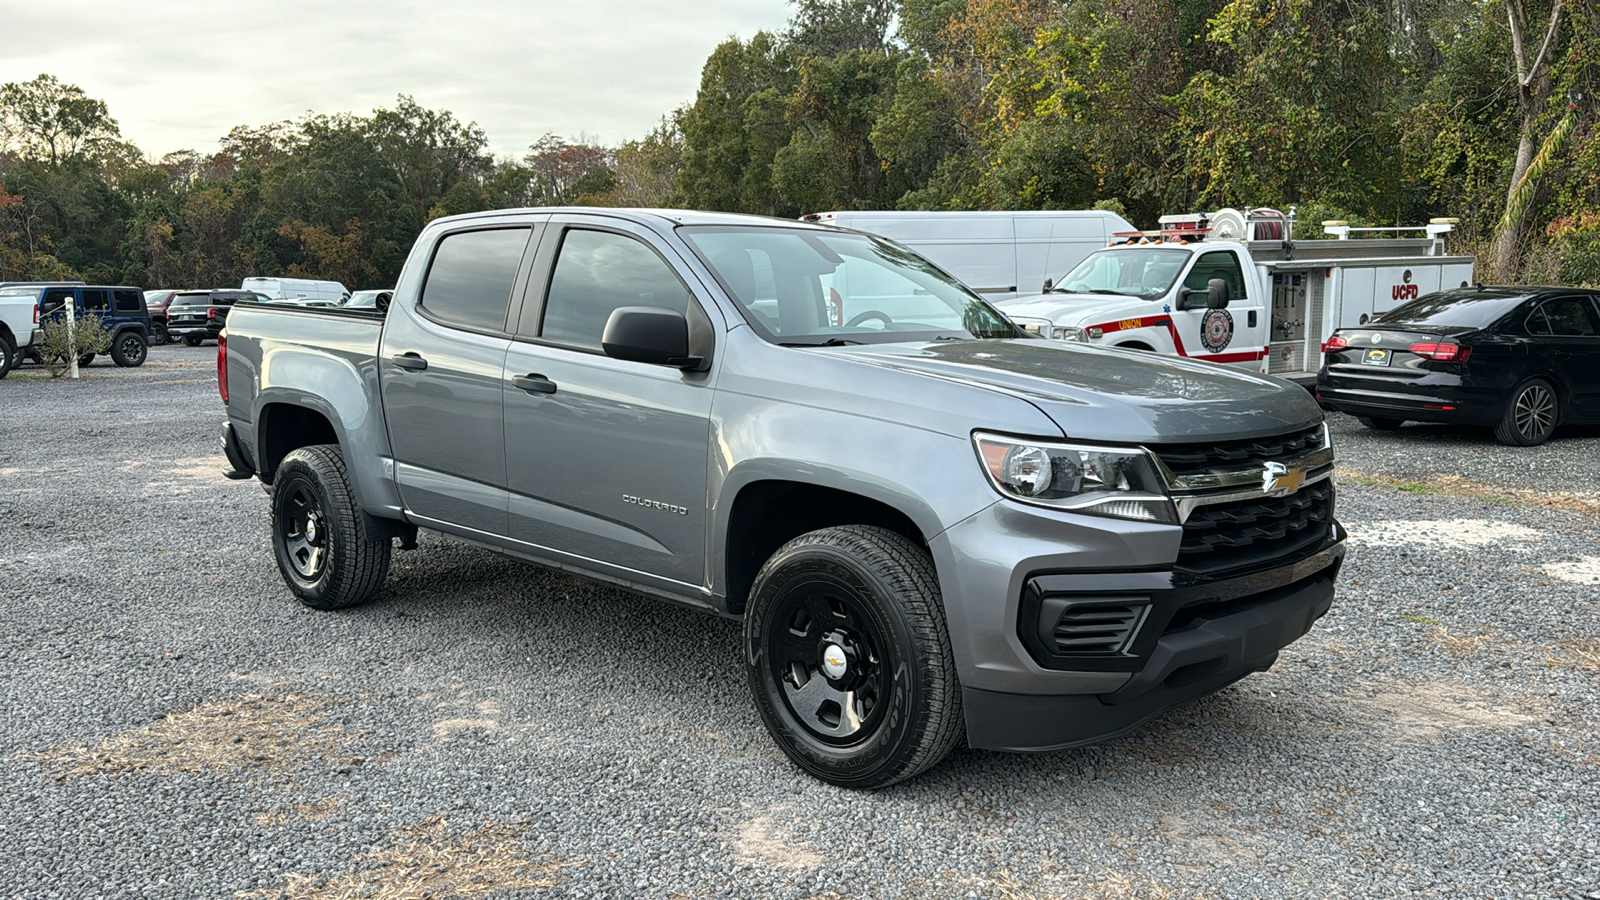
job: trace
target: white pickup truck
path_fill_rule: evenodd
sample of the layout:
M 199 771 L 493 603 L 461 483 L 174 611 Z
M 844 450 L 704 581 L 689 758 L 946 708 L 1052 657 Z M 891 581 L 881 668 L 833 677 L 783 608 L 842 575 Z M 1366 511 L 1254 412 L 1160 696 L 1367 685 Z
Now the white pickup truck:
M 1321 363 L 1323 343 L 1337 328 L 1357 326 L 1405 301 L 1438 290 L 1468 285 L 1473 280 L 1473 257 L 1443 255 L 1443 235 L 1453 229 L 1454 220 L 1442 219 L 1420 228 L 1353 228 L 1340 221 L 1322 223 L 1332 239 L 1293 241 L 1288 220 L 1279 214 L 1225 210 L 1209 215 L 1162 217 L 1163 230 L 1122 235 L 1121 240 L 1092 254 L 1040 294 L 998 302 L 999 308 L 1027 331 L 1056 339 L 1150 351 L 1234 365 L 1251 371 L 1302 379 L 1313 378 Z M 1359 231 L 1422 231 L 1426 237 L 1349 239 Z

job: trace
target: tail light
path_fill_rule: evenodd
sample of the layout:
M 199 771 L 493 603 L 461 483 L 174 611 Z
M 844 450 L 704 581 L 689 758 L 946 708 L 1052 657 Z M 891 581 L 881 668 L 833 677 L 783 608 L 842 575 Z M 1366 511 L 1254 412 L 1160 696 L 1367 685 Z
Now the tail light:
M 1324 353 L 1333 353 L 1345 349 L 1349 345 L 1347 339 L 1342 336 L 1336 334 L 1328 339 L 1323 348 Z
M 207 313 L 207 319 L 212 319 L 216 317 L 217 311 L 215 308 L 208 308 Z
M 217 337 L 217 375 L 219 391 L 225 405 L 228 401 L 227 360 L 226 346 L 227 342 L 225 331 Z
M 1439 361 L 1452 362 L 1465 362 L 1471 354 L 1471 346 L 1450 342 L 1417 342 L 1409 345 L 1408 350 L 1412 353 L 1427 358 Z

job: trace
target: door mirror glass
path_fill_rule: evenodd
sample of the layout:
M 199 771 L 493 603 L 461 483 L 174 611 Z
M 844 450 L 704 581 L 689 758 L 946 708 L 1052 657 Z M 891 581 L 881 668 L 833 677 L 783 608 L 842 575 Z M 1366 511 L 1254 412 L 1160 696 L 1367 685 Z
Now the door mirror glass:
M 605 324 L 600 344 L 606 355 L 617 359 L 682 368 L 693 368 L 701 361 L 689 356 L 689 330 L 687 320 L 682 312 L 656 307 L 619 307 L 612 311 Z
M 1046 278 L 1043 283 L 1041 291 L 1043 293 L 1049 293 L 1054 285 L 1052 278 Z

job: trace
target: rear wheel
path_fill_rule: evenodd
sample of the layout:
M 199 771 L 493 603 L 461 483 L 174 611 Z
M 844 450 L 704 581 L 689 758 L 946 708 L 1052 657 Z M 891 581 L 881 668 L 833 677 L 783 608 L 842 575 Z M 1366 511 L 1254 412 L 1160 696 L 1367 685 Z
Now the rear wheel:
M 332 445 L 316 445 L 297 449 L 286 456 L 273 477 L 270 523 L 274 554 L 285 582 L 304 605 L 323 610 L 339 609 L 365 602 L 380 588 L 388 570 L 391 547 L 388 539 L 371 534 L 356 504 L 340 449 Z
M 0 378 L 4 378 L 19 362 L 19 355 L 16 347 L 9 336 L 0 330 Z
M 111 355 L 114 362 L 121 367 L 138 367 L 147 359 L 148 346 L 146 340 L 143 335 L 135 331 L 126 331 L 112 340 Z
M 203 338 L 196 335 L 185 335 L 183 338 L 183 342 L 186 346 L 193 347 L 197 347 L 201 345 Z
M 759 713 L 780 748 L 801 768 L 826 782 L 849 788 L 879 788 L 910 778 L 943 760 L 963 734 L 961 699 L 940 593 L 931 560 L 925 550 L 899 534 L 877 527 L 845 526 L 814 531 L 788 542 L 769 559 L 756 578 L 745 623 L 747 673 Z
M 1501 443 L 1516 446 L 1533 446 L 1545 442 L 1553 433 L 1559 420 L 1559 401 L 1552 385 L 1541 379 L 1531 379 L 1516 388 L 1501 420 L 1494 430 L 1495 436 Z
M 1378 417 L 1358 417 L 1358 422 L 1368 428 L 1381 431 L 1391 431 L 1399 429 L 1404 424 L 1405 420 L 1396 418 Z

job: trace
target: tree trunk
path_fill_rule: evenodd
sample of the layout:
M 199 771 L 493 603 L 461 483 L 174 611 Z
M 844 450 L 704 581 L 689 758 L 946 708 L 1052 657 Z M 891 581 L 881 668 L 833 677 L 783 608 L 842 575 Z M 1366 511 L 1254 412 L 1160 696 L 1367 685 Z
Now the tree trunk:
M 1517 156 L 1507 192 L 1506 212 L 1492 246 L 1493 275 L 1497 280 L 1510 281 L 1515 271 L 1526 209 L 1515 209 L 1513 204 L 1534 157 L 1536 144 L 1534 133 L 1540 108 L 1548 97 L 1550 87 L 1549 70 L 1552 44 L 1556 41 L 1559 31 L 1563 0 L 1552 2 L 1549 21 L 1536 55 L 1529 61 L 1525 41 L 1526 19 L 1523 8 L 1524 0 L 1505 0 L 1511 32 L 1517 83 L 1518 103 L 1522 116 Z

